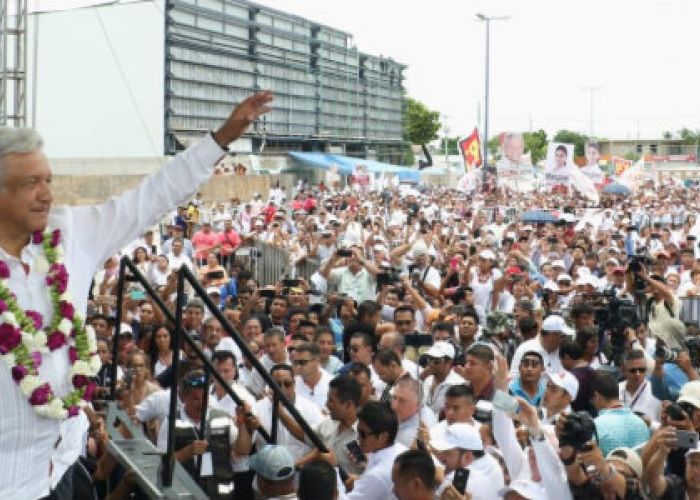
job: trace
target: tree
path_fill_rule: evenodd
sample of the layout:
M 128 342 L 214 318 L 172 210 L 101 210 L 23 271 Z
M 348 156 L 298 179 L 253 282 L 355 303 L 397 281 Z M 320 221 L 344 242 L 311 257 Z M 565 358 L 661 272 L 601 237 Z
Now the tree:
M 678 135 L 683 144 L 688 145 L 694 145 L 700 143 L 700 130 L 691 130 L 686 127 L 684 127 L 678 131 Z
M 671 140 L 673 137 L 673 135 L 671 131 L 665 131 L 664 133 L 663 131 L 662 138 L 665 140 Z
M 547 151 L 547 133 L 541 129 L 535 132 L 527 132 L 523 133 L 523 137 L 525 146 L 525 151 L 530 153 L 532 164 L 535 165 L 540 161 L 546 157 Z
M 440 140 L 439 152 L 444 154 L 445 148 L 445 144 L 447 144 L 447 151 L 448 155 L 454 155 L 459 154 L 459 149 L 458 145 L 459 139 L 458 137 L 447 137 Z
M 574 152 L 575 156 L 584 156 L 585 152 L 585 145 L 589 137 L 574 131 L 564 130 L 560 130 L 555 135 L 553 139 L 554 142 L 574 144 Z
M 437 133 L 441 126 L 439 112 L 430 110 L 421 102 L 409 97 L 406 98 L 405 131 L 406 139 L 412 144 L 417 144 L 421 146 L 428 163 L 422 161 L 419 166 L 422 168 L 432 165 L 432 158 L 426 146 L 429 142 L 438 138 Z
M 489 157 L 492 158 L 497 154 L 500 147 L 500 140 L 499 136 L 494 136 L 489 139 L 487 144 L 489 153 Z

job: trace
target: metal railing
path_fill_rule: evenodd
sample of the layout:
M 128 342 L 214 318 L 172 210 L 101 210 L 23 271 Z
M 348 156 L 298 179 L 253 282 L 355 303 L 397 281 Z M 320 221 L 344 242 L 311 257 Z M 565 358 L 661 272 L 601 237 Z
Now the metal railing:
M 140 271 L 128 257 L 122 257 L 117 288 L 116 323 L 112 356 L 110 395 L 112 400 L 116 400 L 116 387 L 120 329 L 122 318 L 123 299 L 127 270 L 131 279 L 140 283 L 154 303 L 162 312 L 167 321 L 172 325 L 174 352 L 179 353 L 182 340 L 186 342 L 190 348 L 204 364 L 206 380 L 205 387 L 209 387 L 210 378 L 213 377 L 238 406 L 243 406 L 243 402 L 188 333 L 182 327 L 184 292 L 185 282 L 189 284 L 193 290 L 238 346 L 241 352 L 273 392 L 273 411 L 270 434 L 260 425 L 256 431 L 269 443 L 276 443 L 278 420 L 278 402 L 282 404 L 308 437 L 312 444 L 322 452 L 327 452 L 327 448 L 296 408 L 285 395 L 276 382 L 248 347 L 245 341 L 210 298 L 202 286 L 188 268 L 184 265 L 179 269 L 176 300 L 176 310 L 174 315 Z M 174 355 L 172 363 L 172 368 L 175 378 L 170 388 L 170 403 L 169 410 L 167 450 L 162 456 L 161 464 L 160 485 L 153 485 L 145 471 L 139 470 L 137 460 L 126 462 L 124 466 L 133 468 L 139 481 L 148 491 L 165 490 L 171 488 L 175 469 L 174 452 L 174 434 L 178 396 L 178 387 L 177 380 L 179 364 L 179 355 Z M 205 426 L 208 397 L 203 399 L 203 416 L 202 426 Z M 197 468 L 201 471 L 201 458 Z M 204 435 L 203 427 L 198 435 Z
M 294 278 L 303 278 L 309 283 L 312 275 L 320 269 L 321 265 L 318 259 L 305 257 L 296 262 L 292 261 L 293 257 L 288 250 L 268 243 L 256 240 L 252 246 L 239 248 L 236 252 L 236 259 L 250 269 L 254 277 L 262 286 L 275 284 L 279 280 L 285 277 Z

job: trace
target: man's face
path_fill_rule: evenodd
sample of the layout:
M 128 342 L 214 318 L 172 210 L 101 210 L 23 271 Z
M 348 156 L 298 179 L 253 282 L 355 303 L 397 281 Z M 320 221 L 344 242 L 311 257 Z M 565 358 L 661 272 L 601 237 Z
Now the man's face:
M 467 423 L 471 422 L 475 409 L 474 403 L 470 398 L 464 397 L 445 397 L 444 409 L 445 419 L 449 425 L 456 423 Z
M 483 361 L 477 357 L 468 354 L 466 357 L 465 370 L 466 379 L 470 381 L 470 382 L 487 380 L 491 376 L 492 370 L 492 363 Z
M 277 370 L 272 373 L 272 377 L 275 381 L 280 387 L 285 396 L 293 402 L 295 398 L 295 382 L 292 374 L 287 370 Z
M 413 333 L 415 330 L 415 320 L 413 314 L 409 311 L 400 311 L 395 314 L 395 324 L 397 328 L 398 332 L 404 335 Z
M 313 356 L 309 351 L 302 351 L 300 352 L 295 352 L 293 363 L 293 366 L 295 374 L 301 376 L 303 380 L 307 380 L 311 377 L 319 372 L 319 367 L 318 358 Z
M 595 321 L 595 317 L 594 313 L 582 313 L 575 318 L 574 322 L 576 329 L 580 329 L 585 327 L 594 326 Z
M 466 340 L 471 341 L 475 337 L 477 330 L 477 323 L 474 317 L 470 316 L 463 316 L 460 320 L 459 331 L 459 335 L 462 340 Z
M 386 441 L 385 432 L 378 435 L 374 433 L 366 422 L 359 420 L 357 425 L 358 433 L 358 442 L 363 453 L 368 454 L 384 448 L 386 445 Z
M 149 304 L 142 304 L 139 309 L 140 311 L 139 316 L 141 324 L 152 324 L 154 321 L 154 315 L 153 306 Z
M 95 331 L 96 337 L 110 337 L 112 333 L 110 327 L 109 322 L 101 318 L 97 318 L 92 321 L 92 326 Z
M 437 455 L 438 459 L 445 465 L 445 472 L 451 472 L 455 470 L 461 466 L 462 458 L 462 452 L 458 449 L 449 450 L 438 452 Z
M 372 396 L 374 389 L 372 385 L 370 377 L 366 373 L 362 372 L 358 374 L 351 374 L 352 377 L 357 381 L 361 388 L 361 406 L 368 402 Z
M 236 367 L 234 364 L 232 359 L 226 359 L 216 363 L 216 367 L 226 382 L 232 383 L 235 379 L 236 375 Z
M 598 165 L 600 158 L 600 154 L 597 148 L 588 146 L 585 153 L 587 165 Z
M 277 320 L 283 318 L 286 314 L 287 307 L 286 303 L 283 299 L 277 298 L 272 301 L 270 308 L 270 315 Z
M 639 388 L 644 381 L 646 376 L 647 366 L 645 359 L 635 359 L 626 361 L 624 367 L 625 377 L 627 380 L 627 386 L 628 392 L 633 393 Z
M 204 388 L 189 388 L 185 394 L 181 394 L 181 399 L 183 403 L 186 414 L 192 419 L 196 421 L 199 421 L 201 417 L 202 401 L 205 394 Z
M 284 361 L 285 357 L 285 347 L 283 342 L 276 336 L 268 336 L 270 337 L 265 337 L 264 342 L 266 352 L 271 360 L 276 362 L 280 362 Z
M 351 362 L 358 362 L 364 364 L 368 366 L 371 362 L 372 355 L 371 346 L 365 346 L 361 338 L 355 338 L 351 340 L 349 346 L 350 356 Z
M 555 156 L 556 168 L 560 168 L 565 166 L 567 161 L 567 155 L 565 151 L 561 150 L 556 150 L 555 152 Z
M 183 249 L 183 243 L 178 241 L 179 242 L 175 242 L 172 244 L 172 248 L 173 254 L 178 257 L 181 253 Z
M 565 408 L 570 402 L 570 398 L 564 389 L 549 381 L 547 384 L 544 396 L 544 404 L 548 407 L 558 409 L 560 410 Z
M 322 357 L 326 358 L 332 354 L 334 350 L 335 346 L 333 336 L 329 334 L 322 334 L 316 342 Z
M 506 157 L 510 160 L 515 163 L 520 163 L 522 156 L 524 152 L 524 145 L 523 138 L 518 135 L 513 135 L 509 140 L 505 142 L 504 147 L 504 153 Z
M 185 310 L 184 319 L 186 324 L 189 329 L 198 330 L 202 327 L 203 311 L 198 307 L 187 307 Z
M 519 369 L 519 373 L 522 381 L 527 382 L 537 382 L 541 377 L 543 370 L 543 365 L 541 360 L 536 356 L 529 355 L 523 357 Z
M 97 341 L 97 348 L 98 352 L 102 364 L 105 365 L 110 363 L 112 358 L 111 353 L 106 342 L 102 341 Z
M 0 166 L 4 171 L 4 177 L 0 191 L 0 211 L 3 215 L 3 226 L 13 233 L 29 236 L 32 232 L 45 229 L 53 199 L 50 186 L 52 176 L 47 159 L 43 152 L 37 151 L 30 153 L 11 153 L 0 158 Z
M 420 408 L 420 403 L 415 392 L 411 391 L 404 387 L 395 387 L 393 391 L 394 395 L 391 401 L 391 408 L 395 413 L 400 422 L 404 422 L 417 413 Z
M 700 490 L 700 454 L 695 453 L 686 458 L 686 476 L 687 492 L 697 494 Z
M 213 320 L 209 320 L 204 328 L 204 335 L 207 346 L 211 349 L 214 349 L 219 343 L 221 339 L 222 333 L 222 328 L 220 322 L 217 320 L 211 319 Z
M 542 331 L 540 334 L 540 342 L 543 348 L 549 353 L 556 351 L 560 347 L 563 340 L 563 335 L 559 333 L 555 332 L 550 332 Z
M 352 404 L 349 402 L 343 402 L 339 399 L 337 391 L 335 388 L 329 388 L 326 406 L 332 419 L 337 421 L 342 420 L 345 416 L 347 412 L 347 406 Z
M 386 383 L 389 384 L 393 383 L 400 372 L 400 368 L 393 363 L 389 365 L 385 365 L 375 359 L 373 363 L 374 370 L 379 378 Z
M 397 293 L 392 291 L 393 292 L 388 292 L 385 297 L 385 303 L 391 307 L 395 308 L 398 307 L 399 303 L 399 297 Z

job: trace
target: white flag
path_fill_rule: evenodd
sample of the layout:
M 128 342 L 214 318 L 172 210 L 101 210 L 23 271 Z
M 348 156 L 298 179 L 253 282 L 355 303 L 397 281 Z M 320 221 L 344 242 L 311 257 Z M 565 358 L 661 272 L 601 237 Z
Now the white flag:
M 590 178 L 582 172 L 580 168 L 576 166 L 573 167 L 570 181 L 573 188 L 589 199 L 597 203 L 599 202 L 599 197 L 598 192 L 594 184 Z

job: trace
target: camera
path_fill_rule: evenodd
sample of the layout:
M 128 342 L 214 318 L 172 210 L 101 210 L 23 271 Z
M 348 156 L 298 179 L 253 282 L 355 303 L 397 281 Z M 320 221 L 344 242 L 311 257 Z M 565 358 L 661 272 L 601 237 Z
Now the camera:
M 691 365 L 695 367 L 700 367 L 700 337 L 689 337 L 685 339 L 685 346 L 690 357 Z M 661 358 L 666 363 L 677 363 L 678 355 L 683 350 L 673 349 L 666 346 L 662 343 L 657 343 L 654 355 L 655 358 Z
M 336 251 L 336 255 L 339 257 L 351 257 L 353 254 L 352 250 L 348 248 L 341 248 Z
M 382 272 L 378 273 L 376 277 L 376 281 L 378 286 L 389 285 L 395 285 L 400 282 L 399 271 L 393 268 L 386 268 L 382 267 Z
M 566 446 L 570 446 L 579 451 L 583 449 L 588 442 L 592 440 L 596 432 L 594 421 L 591 415 L 588 412 L 582 411 L 580 412 L 573 412 L 566 417 L 566 422 L 559 437 L 559 443 L 560 447 Z

